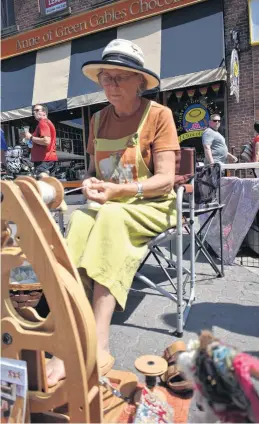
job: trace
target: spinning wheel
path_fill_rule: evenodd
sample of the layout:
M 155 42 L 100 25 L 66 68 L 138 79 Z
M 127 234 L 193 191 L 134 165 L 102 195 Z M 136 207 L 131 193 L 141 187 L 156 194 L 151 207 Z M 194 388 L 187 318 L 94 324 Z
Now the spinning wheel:
M 26 418 L 27 422 L 65 422 L 88 423 L 117 422 L 126 405 L 125 399 L 133 397 L 138 381 L 133 373 L 112 370 L 105 376 L 107 382 L 123 394 L 122 398 L 115 397 L 106 385 L 101 386 L 96 354 L 97 346 L 94 315 L 86 296 L 77 270 L 71 262 L 65 243 L 42 198 L 35 181 L 27 178 L 22 178 L 12 182 L 1 182 L 2 229 L 1 233 L 2 279 L 2 315 L 1 319 L 2 329 L 2 357 L 27 360 L 29 388 L 28 401 Z M 37 284 L 43 291 L 49 306 L 50 312 L 46 318 L 40 317 L 34 308 L 29 306 L 16 310 L 10 296 L 10 274 L 12 269 L 20 266 L 25 260 L 30 263 L 38 278 Z M 47 388 L 45 368 L 45 351 L 63 360 L 67 377 L 52 388 Z M 16 223 L 17 231 L 14 243 L 10 243 L 11 235 L 8 222 Z M 64 192 L 59 192 L 59 204 L 63 201 Z M 50 184 L 53 179 L 49 178 L 46 184 Z M 52 199 L 50 205 L 57 199 Z

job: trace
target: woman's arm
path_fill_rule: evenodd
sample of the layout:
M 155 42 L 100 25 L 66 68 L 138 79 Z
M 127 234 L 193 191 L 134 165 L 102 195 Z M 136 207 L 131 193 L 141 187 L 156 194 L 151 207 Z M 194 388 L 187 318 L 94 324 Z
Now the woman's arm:
M 143 196 L 146 198 L 150 198 L 159 196 L 170 193 L 174 185 L 175 171 L 175 150 L 179 150 L 178 138 L 176 128 L 171 110 L 164 106 L 160 111 L 158 116 L 154 138 L 152 145 L 152 155 L 154 166 L 154 176 L 153 176 L 142 182 L 143 188 Z M 124 184 L 118 187 L 119 197 L 134 196 L 137 191 L 137 187 L 135 183 L 131 184 Z
M 150 198 L 159 196 L 170 193 L 174 185 L 175 171 L 175 151 L 164 151 L 162 152 L 158 152 L 153 154 L 154 167 L 154 176 L 153 176 L 142 182 L 143 188 L 143 196 L 146 198 Z M 117 197 L 125 197 L 132 196 L 136 195 L 137 191 L 137 185 L 134 183 L 127 184 L 119 184 L 117 190 Z
M 85 174 L 84 179 L 88 179 L 89 178 L 94 177 L 96 176 L 96 172 L 95 165 L 94 155 L 90 155 L 90 161 L 88 169 L 85 172 Z
M 146 180 L 141 181 L 143 188 L 143 198 L 149 198 L 156 197 L 170 193 L 174 185 L 175 171 L 175 150 L 179 150 L 178 139 L 176 129 L 171 110 L 167 108 L 163 108 L 161 111 L 158 119 L 156 131 L 152 146 L 152 154 L 154 166 L 154 175 Z M 94 182 L 90 186 L 89 183 L 84 195 L 90 199 L 102 203 L 116 198 L 131 197 L 137 195 L 138 187 L 136 183 L 118 184 L 107 182 L 103 182 L 96 184 Z M 98 190 L 97 194 L 95 190 Z
M 165 151 L 161 152 L 158 152 L 153 155 L 155 175 L 141 182 L 143 187 L 143 198 L 150 198 L 168 194 L 172 189 L 174 184 L 175 170 L 175 151 Z M 87 198 L 102 204 L 106 203 L 109 200 L 127 197 L 132 197 L 137 194 L 138 188 L 136 183 L 118 184 L 107 182 L 94 182 L 92 178 L 87 180 L 83 191 Z

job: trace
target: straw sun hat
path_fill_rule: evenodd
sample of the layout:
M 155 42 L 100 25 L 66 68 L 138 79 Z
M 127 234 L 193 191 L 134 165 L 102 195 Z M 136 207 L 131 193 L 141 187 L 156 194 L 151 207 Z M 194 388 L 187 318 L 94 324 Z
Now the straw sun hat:
M 119 39 L 115 39 L 106 46 L 102 54 L 102 60 L 97 60 L 89 61 L 83 64 L 82 69 L 83 74 L 94 82 L 99 83 L 98 79 L 98 75 L 102 69 L 119 69 L 142 74 L 145 78 L 147 82 L 147 91 L 155 88 L 159 85 L 160 81 L 159 77 L 154 73 L 144 67 L 144 57 L 143 52 L 139 46 L 128 40 Z

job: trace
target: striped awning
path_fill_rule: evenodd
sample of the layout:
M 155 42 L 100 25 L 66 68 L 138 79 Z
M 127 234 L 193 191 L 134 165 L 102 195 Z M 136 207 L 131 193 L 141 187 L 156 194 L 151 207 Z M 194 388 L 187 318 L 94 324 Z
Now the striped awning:
M 32 116 L 32 106 L 38 103 L 46 104 L 51 112 L 60 111 L 102 102 L 106 100 L 104 93 L 91 81 L 85 78 L 81 71 L 82 64 L 88 60 L 100 59 L 104 47 L 112 40 L 116 38 L 123 38 L 132 40 L 142 48 L 145 56 L 145 66 L 159 75 L 161 79 L 160 90 L 171 90 L 183 87 L 201 85 L 226 79 L 226 70 L 220 66 L 224 58 L 224 29 L 221 2 L 205 2 L 181 9 L 126 25 L 90 35 L 48 48 L 2 61 L 2 107 L 1 120 L 6 121 Z

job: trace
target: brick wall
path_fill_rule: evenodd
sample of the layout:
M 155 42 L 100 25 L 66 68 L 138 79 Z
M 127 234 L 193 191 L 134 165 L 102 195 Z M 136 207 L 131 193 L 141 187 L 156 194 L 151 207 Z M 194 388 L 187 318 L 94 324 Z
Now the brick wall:
M 253 68 L 254 91 L 254 101 L 255 117 L 258 121 L 259 119 L 259 45 L 252 47 Z
M 48 21 L 39 14 L 39 10 L 38 6 L 39 2 L 38 0 L 14 0 L 15 8 L 16 23 L 19 27 L 19 31 L 25 31 L 32 28 L 36 26 L 40 26 L 48 23 L 52 19 L 62 19 L 62 18 L 50 16 L 48 19 Z M 71 14 L 77 14 L 91 8 L 100 6 L 111 2 L 111 0 L 70 0 Z
M 39 22 L 38 0 L 16 0 L 14 1 L 15 11 L 15 15 L 16 23 L 19 27 L 19 30 L 22 31 L 27 30 L 25 29 L 30 28 Z
M 230 147 L 239 147 L 246 143 L 253 135 L 253 124 L 255 117 L 259 120 L 259 46 L 250 47 L 249 40 L 248 5 L 247 0 L 224 0 L 224 22 L 225 34 L 226 64 L 228 72 L 228 87 L 227 91 L 228 115 L 228 139 Z M 229 95 L 229 74 L 231 53 L 233 46 L 230 34 L 231 29 L 240 31 L 241 48 L 240 57 L 240 103 L 237 104 L 235 97 Z M 47 23 L 43 18 L 39 16 L 38 4 L 38 0 L 14 0 L 15 6 L 16 22 L 22 31 Z M 111 0 L 70 0 L 71 13 L 76 14 L 102 4 L 111 2 Z
M 249 41 L 248 0 L 224 0 L 224 7 L 225 44 L 226 52 L 226 62 L 228 73 L 228 94 L 227 98 L 228 106 L 228 135 L 229 147 L 240 147 L 253 137 L 254 132 L 253 128 L 255 113 L 255 102 L 257 102 L 257 108 L 259 114 L 259 101 L 258 97 L 259 91 L 259 46 L 251 48 Z M 230 96 L 229 91 L 229 74 L 231 54 L 233 46 L 230 34 L 230 30 L 238 30 L 240 34 L 240 103 L 236 102 L 235 96 Z M 257 99 L 255 99 L 255 87 L 257 91 Z M 254 82 L 257 77 L 257 83 Z

